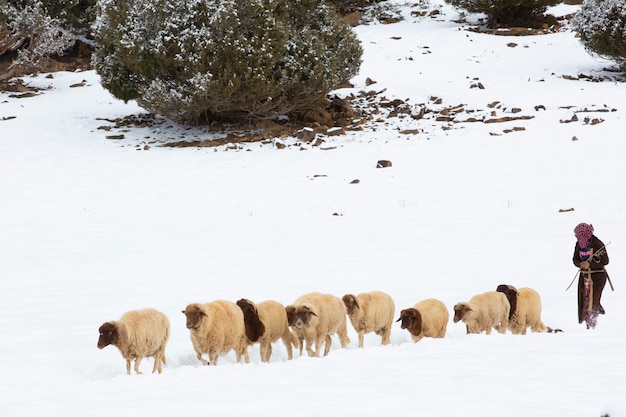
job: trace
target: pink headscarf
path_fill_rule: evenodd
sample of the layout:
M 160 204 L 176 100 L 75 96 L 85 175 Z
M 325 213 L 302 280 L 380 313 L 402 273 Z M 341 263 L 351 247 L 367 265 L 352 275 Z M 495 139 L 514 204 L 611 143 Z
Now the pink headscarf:
M 574 232 L 579 244 L 580 248 L 586 248 L 589 246 L 594 230 L 593 226 L 591 224 L 581 223 L 575 227 Z

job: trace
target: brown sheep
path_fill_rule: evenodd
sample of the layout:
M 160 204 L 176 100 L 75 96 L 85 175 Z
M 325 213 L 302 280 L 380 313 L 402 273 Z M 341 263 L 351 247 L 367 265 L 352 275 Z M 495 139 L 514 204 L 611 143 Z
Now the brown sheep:
M 468 302 L 463 302 L 457 303 L 454 307 L 454 322 L 463 321 L 466 325 L 467 329 L 467 333 L 480 333 L 484 331 L 489 335 L 493 327 L 500 333 L 505 333 L 507 329 L 510 307 L 508 300 L 504 294 L 496 291 L 491 291 L 473 296 Z
M 193 303 L 188 305 L 182 312 L 186 317 L 186 326 L 190 331 L 190 337 L 198 360 L 205 365 L 217 365 L 218 355 L 227 353 L 231 350 L 235 351 L 237 362 L 241 362 L 242 357 L 249 363 L 243 313 L 235 303 L 223 300 L 218 300 L 207 304 Z M 208 353 L 209 358 L 208 362 L 201 356 Z
M 553 329 L 547 326 L 542 322 L 541 317 L 542 305 L 540 296 L 538 292 L 531 288 L 522 288 L 518 289 L 512 285 L 501 284 L 497 287 L 497 291 L 506 295 L 510 305 L 509 321 L 508 328 L 514 334 L 518 334 L 525 335 L 528 327 L 534 332 L 560 332 L 560 329 Z
M 297 337 L 291 331 L 289 325 L 285 308 L 281 303 L 271 300 L 264 301 L 257 304 L 247 299 L 240 299 L 236 304 L 240 307 L 244 315 L 245 333 L 249 344 L 260 342 L 260 354 L 262 362 L 269 362 L 272 351 L 272 344 L 280 338 L 286 347 L 289 361 L 293 358 L 293 352 L 292 345 L 298 348 L 299 344 Z
M 409 331 L 414 342 L 420 341 L 423 337 L 444 338 L 446 334 L 447 326 L 449 319 L 449 313 L 444 303 L 436 299 L 432 298 L 420 301 L 412 308 L 403 309 L 397 322 L 401 320 L 401 328 Z
M 166 315 L 154 309 L 131 310 L 124 314 L 119 320 L 106 322 L 100 326 L 97 346 L 100 350 L 109 345 L 117 347 L 126 361 L 127 374 L 130 375 L 131 361 L 135 361 L 134 368 L 135 374 L 141 374 L 139 367 L 143 357 L 154 357 L 153 372 L 161 373 L 163 369 L 162 365 L 166 363 L 165 350 L 170 334 L 170 323 Z
M 311 356 L 319 357 L 322 343 L 325 342 L 324 357 L 329 353 L 332 341 L 330 336 L 336 332 L 339 337 L 342 348 L 346 347 L 350 342 L 347 332 L 346 310 L 342 300 L 333 295 L 315 292 L 302 295 L 291 305 L 285 307 L 289 322 L 300 343 L 300 355 L 305 341 L 307 353 Z M 311 348 L 315 343 L 315 351 Z
M 347 313 L 353 327 L 358 334 L 358 348 L 364 347 L 364 335 L 373 331 L 382 338 L 382 345 L 386 345 L 390 344 L 390 334 L 395 312 L 395 304 L 392 298 L 386 293 L 379 291 L 367 292 L 356 295 L 350 294 L 343 295 L 342 299 L 346 307 Z

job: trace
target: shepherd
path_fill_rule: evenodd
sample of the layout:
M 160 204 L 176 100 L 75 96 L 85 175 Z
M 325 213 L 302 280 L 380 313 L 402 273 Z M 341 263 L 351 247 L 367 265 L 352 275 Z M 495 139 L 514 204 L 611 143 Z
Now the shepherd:
M 609 259 L 605 244 L 593 234 L 594 229 L 592 224 L 580 223 L 574 229 L 574 233 L 577 240 L 573 256 L 573 262 L 575 266 L 579 268 L 578 293 L 578 317 L 579 323 L 585 322 L 587 329 L 594 329 L 597 324 L 598 315 L 606 313 L 601 303 L 601 296 L 607 280 L 611 283 L 607 272 L 605 266 L 609 263 Z

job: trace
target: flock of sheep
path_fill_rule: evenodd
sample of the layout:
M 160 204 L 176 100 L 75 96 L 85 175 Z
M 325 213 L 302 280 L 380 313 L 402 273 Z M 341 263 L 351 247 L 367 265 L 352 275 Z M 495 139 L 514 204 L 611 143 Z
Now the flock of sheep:
M 329 353 L 332 341 L 330 337 L 336 333 L 343 349 L 350 343 L 347 330 L 347 316 L 358 335 L 358 347 L 363 347 L 365 334 L 373 332 L 381 337 L 383 346 L 390 343 L 390 335 L 395 313 L 395 303 L 389 295 L 379 290 L 356 295 L 347 294 L 340 298 L 333 295 L 314 292 L 302 296 L 287 306 L 272 300 L 255 303 L 247 298 L 235 302 L 219 300 L 204 304 L 197 303 L 189 304 L 182 312 L 186 317 L 186 323 L 197 359 L 203 364 L 217 365 L 218 356 L 234 350 L 238 362 L 249 362 L 247 347 L 259 342 L 261 360 L 269 363 L 273 343 L 281 339 L 287 349 L 288 359 L 293 359 L 293 348 L 299 349 L 301 356 L 304 348 L 310 356 L 319 356 L 324 345 L 324 356 Z M 539 294 L 531 288 L 516 288 L 511 285 L 499 285 L 496 290 L 476 295 L 467 302 L 459 302 L 454 307 L 454 323 L 461 321 L 466 325 L 467 333 L 490 333 L 493 328 L 502 333 L 525 334 L 528 327 L 534 332 L 553 332 L 541 321 L 541 300 Z M 131 361 L 135 360 L 134 371 L 139 374 L 139 364 L 144 357 L 154 357 L 153 372 L 162 373 L 162 365 L 166 363 L 165 350 L 170 334 L 170 323 L 166 315 L 154 309 L 130 310 L 118 320 L 104 323 L 99 328 L 98 348 L 115 345 L 126 361 L 126 370 L 130 375 Z M 411 335 L 416 343 L 424 337 L 445 338 L 449 314 L 444 302 L 431 298 L 420 301 L 411 308 L 402 309 L 397 320 Z M 208 361 L 202 357 L 208 355 Z

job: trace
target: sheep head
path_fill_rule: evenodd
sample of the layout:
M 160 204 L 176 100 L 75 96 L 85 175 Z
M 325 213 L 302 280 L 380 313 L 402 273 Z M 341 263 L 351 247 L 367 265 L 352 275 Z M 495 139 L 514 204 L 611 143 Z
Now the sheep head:
M 351 294 L 347 294 L 342 297 L 342 302 L 343 300 L 345 307 L 346 305 L 347 313 L 350 317 L 351 316 L 360 308 L 359 304 L 358 299 L 355 295 Z
M 186 327 L 191 330 L 196 329 L 200 326 L 202 319 L 207 316 L 201 307 L 197 304 L 189 304 L 182 312 L 186 317 Z
M 516 311 L 517 307 L 517 302 L 519 291 L 512 285 L 502 284 L 497 287 L 496 291 L 504 293 L 508 300 L 510 305 L 509 320 L 512 318 Z
M 468 313 L 472 312 L 473 311 L 469 304 L 465 302 L 459 302 L 461 303 L 457 303 L 454 307 L 454 317 L 453 322 L 456 323 L 464 319 Z
M 289 325 L 296 328 L 300 329 L 307 325 L 311 321 L 311 317 L 313 316 L 317 317 L 317 315 L 310 307 L 305 305 L 301 305 L 295 306 L 290 305 L 285 308 L 287 314 Z
M 260 320 L 256 306 L 251 300 L 245 299 L 241 299 L 235 303 L 241 308 L 244 316 L 245 333 L 250 342 L 256 342 L 265 332 L 265 326 Z
M 97 345 L 98 348 L 101 349 L 111 344 L 116 345 L 119 338 L 119 334 L 117 326 L 112 322 L 106 322 L 100 326 L 99 331 L 99 337 Z
M 421 314 L 417 309 L 413 308 L 409 308 L 401 310 L 400 316 L 396 322 L 401 322 L 401 329 L 408 329 L 411 334 L 418 336 L 422 331 L 422 318 Z

